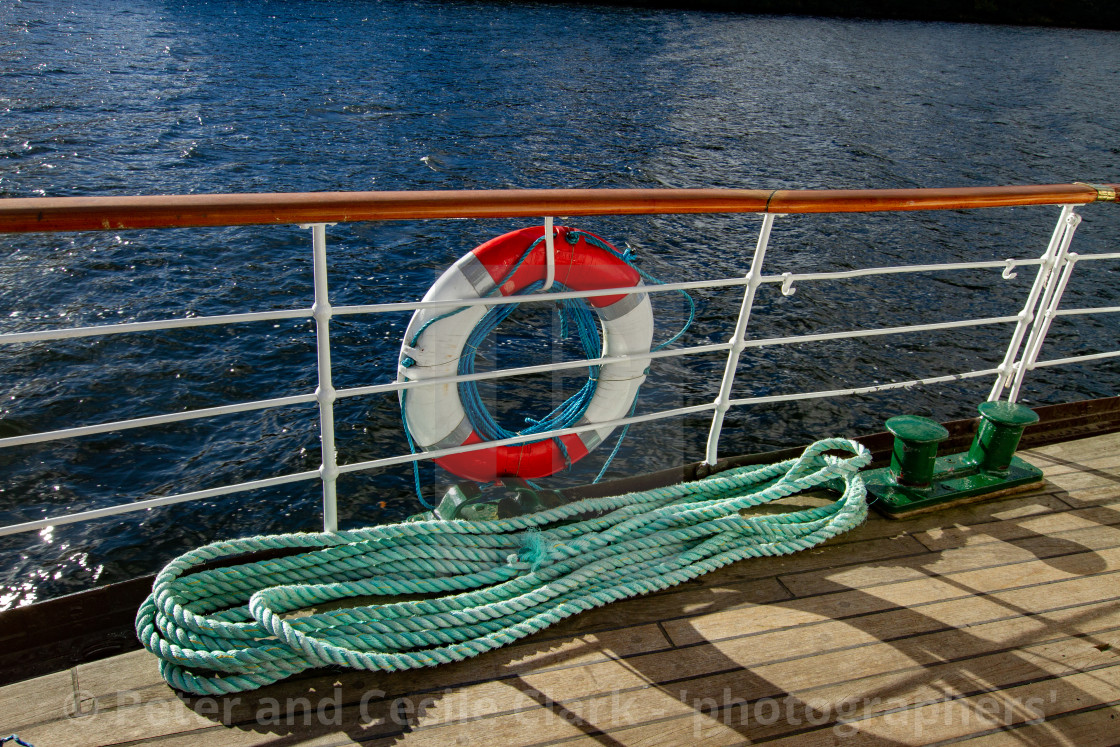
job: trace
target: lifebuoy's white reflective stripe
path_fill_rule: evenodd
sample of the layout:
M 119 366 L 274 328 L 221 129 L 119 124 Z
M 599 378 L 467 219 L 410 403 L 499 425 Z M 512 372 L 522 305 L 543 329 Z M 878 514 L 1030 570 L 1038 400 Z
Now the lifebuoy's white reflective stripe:
M 526 261 L 514 279 L 504 276 L 542 235 L 539 228 L 529 228 L 495 238 L 461 258 L 436 281 L 424 297 L 424 301 L 467 300 L 487 295 L 503 280 L 502 294 L 511 294 L 544 277 L 544 262 Z M 486 314 L 486 307 L 476 306 L 455 311 L 454 307 L 417 310 L 406 330 L 398 372 L 399 380 L 416 381 L 455 376 L 470 333 Z M 568 460 L 576 461 L 609 436 L 612 428 L 606 427 L 563 438 L 567 450 L 550 440 L 510 447 L 501 447 L 437 460 L 444 468 L 479 481 L 510 474 L 532 478 L 554 473 Z M 465 413 L 456 384 L 439 383 L 400 392 L 407 425 L 415 444 L 426 451 L 481 441 Z M 642 286 L 636 271 L 619 257 L 585 240 L 587 235 L 562 226 L 557 231 L 557 281 L 575 290 L 620 287 L 627 282 Z M 589 299 L 600 319 L 604 357 L 618 357 L 649 352 L 653 331 L 653 311 L 646 292 L 619 295 L 610 305 L 595 306 L 608 299 L 601 297 Z M 626 417 L 645 377 L 648 361 L 644 358 L 601 365 L 595 393 L 579 424 L 593 424 Z
M 400 359 L 411 358 L 415 363 L 408 367 L 398 365 L 398 381 L 412 381 L 455 376 L 458 369 L 458 362 L 470 333 L 487 312 L 487 306 L 474 306 L 442 319 L 437 318 L 454 311 L 453 307 L 416 310 L 405 332 Z M 473 431 L 459 397 L 456 384 L 445 383 L 413 388 L 399 393 L 402 403 L 407 402 L 405 413 L 408 427 L 416 444 L 426 451 L 460 445 Z M 479 298 L 493 290 L 495 283 L 483 265 L 473 253 L 467 253 L 442 274 L 423 297 L 422 301 L 458 300 Z M 430 323 L 413 347 L 408 344 L 425 325 Z
M 651 304 L 647 293 L 636 293 L 625 296 L 610 306 L 596 309 L 603 328 L 603 358 L 648 353 L 652 342 L 653 328 L 653 317 Z M 586 411 L 577 426 L 609 421 L 627 416 L 640 387 L 645 379 L 649 361 L 645 358 L 605 364 L 601 367 L 595 393 Z M 589 452 L 609 436 L 613 428 L 605 427 L 577 434 Z

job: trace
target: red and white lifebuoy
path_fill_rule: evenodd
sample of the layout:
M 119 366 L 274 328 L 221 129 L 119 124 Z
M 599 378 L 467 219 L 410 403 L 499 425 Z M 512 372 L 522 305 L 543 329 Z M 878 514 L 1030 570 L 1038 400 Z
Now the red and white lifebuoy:
M 462 300 L 485 296 L 501 283 L 500 295 L 514 295 L 547 275 L 546 242 L 540 241 L 511 276 L 507 276 L 533 243 L 541 239 L 544 230 L 540 226 L 513 231 L 482 244 L 455 262 L 430 288 L 423 301 Z M 485 306 L 475 306 L 441 319 L 449 308 L 417 309 L 406 331 L 398 371 L 399 381 L 419 381 L 455 376 L 466 341 L 486 312 Z M 417 446 L 428 451 L 482 442 L 465 411 L 455 383 L 436 383 L 401 391 L 406 424 Z M 640 274 L 623 259 L 587 241 L 584 232 L 558 226 L 555 239 L 555 281 L 575 291 L 642 286 Z M 548 476 L 566 467 L 565 455 L 552 438 L 537 442 L 471 451 L 434 460 L 453 474 L 482 483 L 509 475 L 529 479 Z M 650 352 L 654 315 L 646 292 L 586 298 L 597 313 L 603 330 L 603 357 L 625 356 Z M 578 425 L 609 422 L 627 415 L 643 381 L 648 362 L 643 358 L 602 365 L 593 398 Z M 609 436 L 614 427 L 605 427 L 560 437 L 571 463 L 579 460 Z

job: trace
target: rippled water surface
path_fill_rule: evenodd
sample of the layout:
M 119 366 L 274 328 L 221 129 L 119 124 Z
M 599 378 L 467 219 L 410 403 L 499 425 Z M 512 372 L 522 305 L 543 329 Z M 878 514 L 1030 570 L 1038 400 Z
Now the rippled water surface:
M 1120 180 L 1118 32 L 747 16 L 584 6 L 451 2 L 22 1 L 0 3 L 0 197 L 272 191 L 609 187 L 864 188 Z M 309 232 L 282 226 L 7 237 L 0 251 L 0 332 L 310 306 Z M 0 359 L 0 437 L 293 394 L 315 388 L 313 328 L 298 320 L 6 346 Z M 2 524 L 319 467 L 315 407 L 298 406 L 0 450 L 0 520 Z M 0 609 L 151 571 L 189 547 L 223 537 L 314 528 L 320 523 L 318 486 L 311 482 L 0 539 Z M 1050 234 L 1057 208 L 1018 208 L 976 213 L 779 217 L 768 257 L 769 272 L 854 268 L 894 263 L 1037 256 Z M 996 271 L 801 285 L 791 297 L 763 287 L 752 319 L 751 338 L 1017 313 L 1033 273 L 1025 268 L 1011 281 Z M 851 386 L 988 367 L 998 362 L 1010 330 L 1004 327 L 748 350 L 740 370 L 736 396 Z M 341 225 L 327 229 L 334 305 L 417 299 L 446 266 L 474 246 L 524 221 L 436 221 Z M 723 452 L 758 451 L 880 429 L 882 418 L 906 410 L 944 419 L 968 417 L 991 383 L 984 380 L 894 394 L 736 409 L 728 416 Z M 666 281 L 744 274 L 759 224 L 753 216 L 658 216 L 573 221 L 634 252 L 642 268 Z M 332 324 L 336 387 L 390 382 L 407 315 L 338 317 Z M 340 458 L 345 463 L 406 451 L 395 396 L 342 399 L 337 410 Z M 607 476 L 619 476 L 700 459 L 708 423 L 698 418 L 632 428 Z M 410 469 L 343 477 L 338 488 L 343 527 L 395 520 L 417 510 Z M 712 401 L 722 358 L 658 361 L 642 393 L 638 411 Z M 1042 403 L 1116 394 L 1117 366 L 1109 363 L 1034 373 L 1024 401 Z M 547 360 L 557 320 L 538 308 L 509 321 L 486 355 L 501 364 Z M 696 322 L 678 345 L 726 341 L 739 300 L 733 292 L 698 292 Z M 1103 316 L 1054 326 L 1051 357 L 1115 348 L 1116 321 Z M 1117 269 L 1097 262 L 1071 285 L 1066 306 L 1120 305 Z M 1086 207 L 1074 248 L 1082 252 L 1117 250 L 1120 210 L 1100 204 Z M 578 378 L 548 378 L 488 392 L 511 410 L 530 409 L 578 384 Z M 688 313 L 678 297 L 657 300 L 658 340 L 670 336 Z M 591 481 L 612 446 L 608 443 L 554 482 L 559 485 Z M 420 477 L 429 497 L 449 483 L 449 476 L 425 466 Z

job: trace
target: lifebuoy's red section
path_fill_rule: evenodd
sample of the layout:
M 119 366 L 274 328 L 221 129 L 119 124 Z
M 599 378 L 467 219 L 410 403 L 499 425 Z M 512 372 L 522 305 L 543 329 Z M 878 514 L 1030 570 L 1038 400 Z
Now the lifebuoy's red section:
M 567 466 L 560 449 L 552 439 L 520 445 L 498 447 L 453 455 L 436 459 L 436 463 L 453 474 L 478 482 L 488 482 L 505 476 L 518 476 L 528 479 L 543 477 L 559 472 Z M 574 463 L 589 453 L 580 438 L 574 434 L 559 437 L 567 450 L 569 462 Z M 462 445 L 480 443 L 482 439 L 473 431 Z
M 588 242 L 581 234 L 594 235 L 566 227 L 558 227 L 554 242 L 555 252 L 555 280 L 573 290 L 593 290 L 637 285 L 640 280 L 638 272 L 622 259 Z M 546 277 L 547 255 L 546 242 L 541 241 L 529 254 L 511 277 L 505 278 L 532 244 L 541 237 L 543 228 L 531 227 L 509 233 L 491 240 L 474 249 L 472 253 L 484 266 L 496 284 L 501 283 L 500 293 L 507 296 L 519 293 L 531 284 Z M 588 298 L 588 303 L 597 308 L 606 307 L 622 299 L 622 294 Z M 573 244 L 568 242 L 569 234 L 578 235 L 578 241 Z M 603 244 L 610 244 L 595 235 Z
M 567 452 L 567 460 L 554 439 L 519 445 L 497 447 L 437 458 L 436 463 L 453 474 L 478 482 L 486 482 L 510 475 L 531 479 L 552 475 L 589 454 L 582 440 L 575 434 L 558 437 Z M 555 239 L 555 280 L 573 290 L 587 290 L 636 286 L 640 281 L 640 274 L 623 259 L 588 242 L 581 233 L 567 227 L 558 227 Z M 507 296 L 518 293 L 533 283 L 546 278 L 547 249 L 545 240 L 535 246 L 511 277 L 506 277 L 534 242 L 542 237 L 543 228 L 538 226 L 513 231 L 482 244 L 472 252 L 483 265 L 496 284 L 501 283 L 500 293 Z M 604 308 L 622 299 L 624 294 L 585 299 L 595 308 Z M 462 445 L 481 443 L 481 438 L 473 431 Z M 568 243 L 572 232 L 579 238 L 575 243 Z

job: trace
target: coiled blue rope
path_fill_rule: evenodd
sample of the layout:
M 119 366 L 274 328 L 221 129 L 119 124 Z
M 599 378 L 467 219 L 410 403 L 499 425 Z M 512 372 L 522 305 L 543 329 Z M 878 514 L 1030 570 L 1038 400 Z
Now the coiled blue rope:
M 591 402 L 597 386 L 600 366 L 589 366 L 589 375 L 580 389 L 548 414 L 538 419 L 525 417 L 526 427 L 513 432 L 499 424 L 482 401 L 476 381 L 463 381 L 458 384 L 459 395 L 470 422 L 483 440 L 490 441 L 564 428 L 578 422 Z M 561 339 L 571 327 L 576 329 L 584 354 L 589 358 L 597 358 L 601 353 L 602 345 L 597 318 L 589 305 L 581 298 L 560 301 Z M 464 354 L 459 358 L 458 372 L 461 376 L 475 373 L 476 356 L 480 346 L 516 309 L 520 304 L 509 304 L 491 308 L 473 329 L 464 347 Z M 524 290 L 529 294 L 543 287 L 543 282 L 535 282 Z M 569 290 L 565 285 L 554 283 L 558 291 Z M 562 447 L 560 439 L 555 439 Z
M 333 665 L 376 671 L 399 671 L 466 659 L 521 639 L 576 613 L 622 599 L 671 587 L 743 558 L 782 555 L 809 548 L 862 523 L 867 514 L 866 489 L 857 471 L 871 461 L 867 449 L 844 438 L 813 443 L 797 460 L 732 469 L 698 481 L 624 495 L 583 500 L 531 515 L 488 521 L 431 521 L 386 525 L 351 531 L 267 536 L 214 543 L 189 552 L 169 563 L 157 576 L 152 593 L 137 611 L 136 630 L 142 644 L 160 659 L 160 672 L 169 684 L 186 692 L 215 695 L 255 689 L 311 668 Z M 779 514 L 743 515 L 742 510 L 825 485 L 843 491 L 832 504 Z M 328 602 L 366 595 L 394 596 L 439 595 L 420 600 L 344 608 L 294 618 L 289 613 Z M 287 557 L 201 571 L 199 565 L 246 553 L 280 548 L 305 550 Z M 831 449 L 849 453 L 846 459 L 828 453 Z

